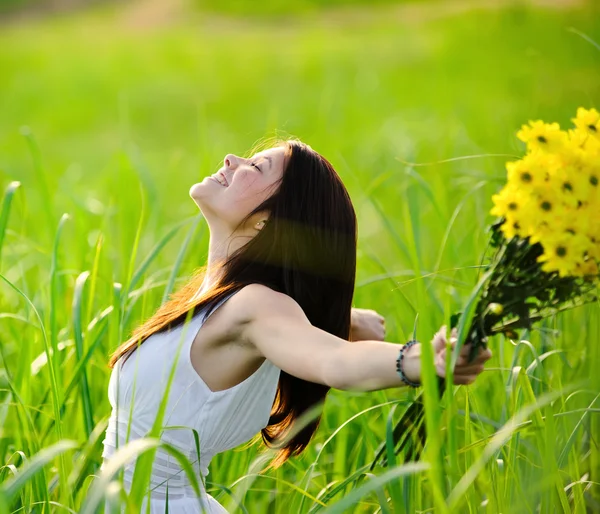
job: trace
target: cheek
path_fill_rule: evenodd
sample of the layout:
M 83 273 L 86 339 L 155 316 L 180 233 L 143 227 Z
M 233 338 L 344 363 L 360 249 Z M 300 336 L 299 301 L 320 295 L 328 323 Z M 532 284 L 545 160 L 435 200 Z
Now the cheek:
M 225 191 L 229 197 L 241 206 L 249 207 L 252 208 L 261 203 L 268 197 L 268 191 L 265 190 L 265 185 L 256 177 L 244 176 L 246 177 L 236 177 L 236 181 Z

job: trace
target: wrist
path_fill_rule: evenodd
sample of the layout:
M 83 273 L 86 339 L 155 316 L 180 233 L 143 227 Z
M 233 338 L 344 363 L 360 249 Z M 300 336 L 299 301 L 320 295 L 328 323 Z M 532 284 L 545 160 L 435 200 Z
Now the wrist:
M 400 361 L 397 361 L 397 366 L 400 366 L 402 373 L 400 373 L 401 379 L 403 374 L 410 383 L 406 384 L 415 387 L 421 383 L 421 343 L 418 343 L 412 344 L 401 351 L 401 357 L 399 356 Z

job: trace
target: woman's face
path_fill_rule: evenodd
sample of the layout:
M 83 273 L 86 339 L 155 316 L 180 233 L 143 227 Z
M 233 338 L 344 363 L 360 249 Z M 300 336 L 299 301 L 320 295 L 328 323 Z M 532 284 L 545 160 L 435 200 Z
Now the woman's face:
M 203 179 L 203 181 L 192 186 L 189 193 L 192 198 L 198 206 L 212 229 L 219 227 L 223 229 L 233 231 L 237 227 L 244 217 L 269 197 L 274 191 L 274 186 L 282 177 L 285 161 L 285 147 L 276 147 L 258 153 L 248 159 L 231 154 L 226 155 L 224 159 L 224 165 L 214 174 Z M 251 226 L 263 219 L 267 219 L 267 213 L 257 213 L 256 218 L 250 220 Z

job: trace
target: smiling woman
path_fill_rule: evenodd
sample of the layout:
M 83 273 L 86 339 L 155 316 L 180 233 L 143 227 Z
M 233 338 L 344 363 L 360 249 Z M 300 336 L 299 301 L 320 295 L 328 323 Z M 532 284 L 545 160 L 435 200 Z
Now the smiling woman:
M 109 459 L 117 447 L 127 442 L 127 433 L 139 438 L 154 426 L 163 394 L 168 396 L 164 424 L 175 428 L 163 432 L 160 437 L 184 452 L 205 477 L 211 457 L 247 441 L 260 432 L 266 445 L 279 451 L 270 466 L 276 467 L 305 449 L 320 423 L 320 416 L 302 426 L 296 426 L 298 417 L 323 401 L 330 388 L 368 391 L 419 384 L 420 376 L 420 344 L 402 346 L 377 340 L 378 331 L 363 333 L 367 340 L 352 342 L 352 301 L 355 283 L 357 224 L 352 202 L 339 176 L 326 159 L 299 141 L 285 141 L 248 159 L 228 154 L 220 171 L 192 187 L 189 193 L 203 213 L 210 230 L 208 264 L 117 349 L 109 361 L 113 368 L 108 393 L 113 410 L 106 433 L 104 459 Z M 226 512 L 222 506 L 203 489 L 199 499 L 180 465 L 167 453 L 159 449 L 152 468 L 149 500 L 152 513 L 165 512 L 167 507 L 177 513 Z M 466 353 L 458 360 L 454 375 L 454 383 L 471 383 L 490 355 L 488 350 L 467 364 Z M 445 375 L 446 339 L 443 329 L 434 336 L 435 364 L 440 377 Z M 132 486 L 134 465 L 125 468 L 124 486 Z M 199 462 L 195 434 L 200 441 Z M 173 381 L 168 388 L 168 377 L 173 371 Z

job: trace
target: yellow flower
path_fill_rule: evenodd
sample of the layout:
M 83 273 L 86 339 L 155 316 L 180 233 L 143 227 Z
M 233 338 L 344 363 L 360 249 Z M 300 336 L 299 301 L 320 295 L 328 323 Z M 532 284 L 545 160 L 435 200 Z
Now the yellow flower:
M 598 136 L 594 136 L 589 130 L 577 129 L 569 129 L 567 143 L 565 146 L 565 150 L 572 152 L 577 156 L 584 155 L 597 155 L 600 151 L 600 133 Z
M 578 129 L 589 134 L 600 137 L 600 113 L 594 108 L 587 110 L 580 106 L 577 111 L 577 116 L 572 120 Z
M 549 172 L 549 163 L 545 155 L 538 153 L 529 153 L 519 161 L 507 162 L 506 165 L 508 182 L 514 187 L 522 189 L 529 190 L 538 186 L 545 180 Z
M 560 201 L 563 206 L 575 209 L 588 199 L 590 186 L 588 176 L 582 171 L 577 171 L 572 165 L 566 165 L 558 168 L 550 174 L 548 181 L 537 190 L 538 194 L 543 195 L 548 191 L 556 199 Z
M 517 134 L 518 138 L 527 144 L 528 150 L 534 151 L 538 150 L 547 151 L 554 151 L 563 147 L 567 144 L 568 140 L 567 133 L 561 131 L 558 123 L 547 124 L 540 120 L 536 121 L 530 121 L 528 125 L 523 125 L 521 129 Z
M 495 206 L 490 212 L 492 215 L 499 216 L 517 216 L 520 209 L 526 202 L 527 198 L 525 195 L 515 188 L 510 186 L 506 186 L 497 194 L 492 196 L 492 200 Z
M 519 221 L 515 216 L 507 215 L 504 222 L 501 226 L 501 230 L 507 240 L 511 240 L 514 237 L 525 237 L 525 232 Z
M 545 188 L 540 190 L 534 205 L 539 209 L 538 215 L 539 214 L 543 220 L 549 221 L 560 220 L 567 213 L 561 197 L 550 187 Z
M 588 195 L 588 199 L 597 198 L 598 191 L 600 190 L 600 156 L 592 155 L 586 152 L 584 156 L 584 165 L 582 169 L 582 175 L 584 176 L 589 188 Z
M 504 217 L 505 221 L 501 228 L 506 238 L 510 239 L 516 236 L 521 237 L 525 237 L 530 232 L 531 214 L 531 203 L 529 195 L 507 184 L 497 195 L 493 195 L 492 199 L 495 205 L 489 213 L 496 216 Z
M 527 233 L 530 237 L 530 242 L 534 243 L 549 237 L 554 234 L 562 233 L 561 227 L 563 222 L 569 211 L 559 199 L 551 190 L 548 190 L 531 201 L 531 206 L 528 212 L 529 229 Z
M 588 134 L 584 134 L 578 130 L 570 130 L 569 143 L 555 156 L 559 162 L 559 167 L 570 167 L 574 173 L 579 174 L 584 172 L 588 167 L 596 167 L 600 165 L 600 137 L 596 141 Z
M 589 245 L 589 241 L 585 236 L 573 235 L 566 233 L 561 234 L 544 238 L 541 242 L 545 252 L 538 258 L 538 262 L 543 262 L 542 270 L 547 272 L 558 271 L 561 277 L 572 275 L 575 271 L 578 263 L 584 263 L 584 254 Z

